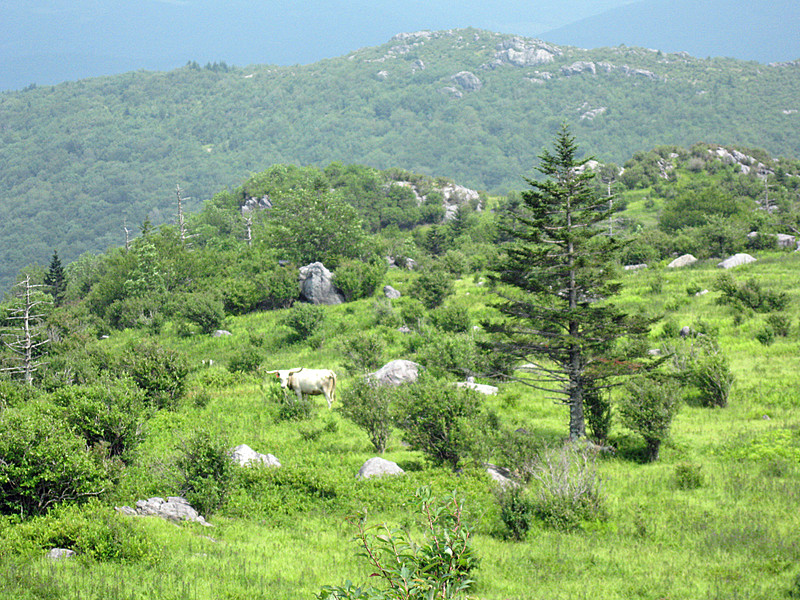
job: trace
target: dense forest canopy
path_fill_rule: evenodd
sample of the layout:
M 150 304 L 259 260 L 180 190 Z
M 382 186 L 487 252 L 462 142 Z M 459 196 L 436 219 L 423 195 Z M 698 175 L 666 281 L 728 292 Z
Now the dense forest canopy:
M 400 166 L 428 176 L 444 176 L 481 191 L 500 194 L 518 188 L 522 175 L 531 175 L 536 156 L 563 121 L 571 123 L 585 150 L 604 162 L 624 163 L 636 151 L 646 152 L 660 144 L 692 145 L 699 141 L 762 148 L 774 156 L 799 156 L 797 131 L 800 67 L 795 63 L 768 66 L 730 59 L 702 59 L 623 46 L 589 51 L 478 30 L 467 29 L 395 36 L 389 43 L 310 65 L 232 67 L 224 63 L 194 64 L 166 73 L 136 72 L 0 94 L 0 280 L 6 289 L 19 268 L 33 262 L 46 263 L 55 248 L 67 262 L 86 251 L 98 252 L 122 243 L 125 228 L 134 229 L 147 218 L 155 224 L 174 221 L 177 210 L 173 202 L 176 183 L 185 190 L 190 210 L 197 210 L 213 193 L 275 163 L 325 167 L 332 163 L 360 163 L 380 170 Z

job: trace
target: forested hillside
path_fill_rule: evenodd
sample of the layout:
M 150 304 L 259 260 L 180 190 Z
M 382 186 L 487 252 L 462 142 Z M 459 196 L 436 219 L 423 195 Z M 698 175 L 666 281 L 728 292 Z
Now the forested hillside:
M 400 35 L 383 45 L 311 65 L 288 67 L 189 64 L 169 73 L 137 72 L 0 94 L 0 282 L 6 290 L 17 270 L 29 263 L 45 264 L 55 249 L 69 262 L 85 251 L 101 251 L 124 242 L 124 227 L 134 230 L 147 218 L 155 225 L 176 220 L 175 186 L 180 185 L 193 211 L 216 192 L 276 163 L 323 167 L 332 162 L 358 163 L 381 169 L 399 167 L 428 176 L 449 178 L 469 187 L 495 194 L 520 187 L 522 175 L 531 175 L 535 157 L 562 122 L 569 122 L 582 141 L 582 149 L 604 162 L 624 163 L 636 151 L 648 151 L 658 145 L 704 142 L 763 149 L 774 156 L 799 156 L 797 99 L 800 95 L 800 68 L 796 63 L 768 66 L 728 59 L 703 60 L 686 55 L 623 47 L 590 51 L 473 29 Z
M 176 224 L 143 223 L 125 244 L 63 264 L 55 253 L 47 266 L 25 269 L 2 307 L 0 366 L 0 596 L 24 600 L 236 598 L 350 600 L 398 597 L 400 585 L 433 598 L 504 600 L 589 597 L 644 600 L 737 597 L 765 600 L 800 595 L 797 500 L 800 496 L 797 345 L 800 319 L 798 265 L 800 162 L 772 159 L 765 151 L 708 144 L 656 146 L 619 165 L 583 162 L 568 129 L 560 129 L 555 144 L 535 161 L 542 175 L 505 196 L 473 195 L 442 178 L 339 162 L 322 167 L 276 164 L 222 190 Z M 321 396 L 299 396 L 280 387 L 282 372 L 299 367 L 335 371 L 336 383 L 331 410 Z M 333 304 L 314 304 L 297 282 L 303 266 L 320 259 L 332 272 Z M 162 499 L 181 496 L 212 525 L 140 516 Z M 413 363 L 401 385 L 380 384 L 376 370 L 397 358 Z M 356 477 L 362 466 L 388 460 L 394 475 Z M 743 262 L 728 270 L 717 265 L 735 252 Z M 257 464 L 239 462 L 247 445 Z

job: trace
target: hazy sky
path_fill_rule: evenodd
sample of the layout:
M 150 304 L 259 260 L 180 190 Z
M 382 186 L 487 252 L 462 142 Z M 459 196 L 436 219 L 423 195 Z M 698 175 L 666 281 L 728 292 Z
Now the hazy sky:
M 303 1 L 207 0 L 0 0 L 0 89 L 16 89 L 32 83 L 51 84 L 60 81 L 140 69 L 168 70 L 194 60 L 200 63 L 223 61 L 233 65 L 306 63 L 342 55 L 359 48 L 381 44 L 397 33 L 429 29 L 434 30 L 467 27 L 532 36 L 631 2 L 635 0 L 507 0 L 503 2 L 422 0 L 403 1 L 383 0 L 307 0 Z

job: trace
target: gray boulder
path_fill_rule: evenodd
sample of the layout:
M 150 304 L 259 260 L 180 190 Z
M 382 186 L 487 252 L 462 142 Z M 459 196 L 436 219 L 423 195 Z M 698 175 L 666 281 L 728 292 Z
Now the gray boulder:
M 262 454 L 257 452 L 244 443 L 232 449 L 231 456 L 236 463 L 243 467 L 253 465 L 253 466 L 264 465 L 272 467 L 282 467 L 279 461 L 273 454 Z
M 666 266 L 669 268 L 679 268 L 687 266 L 694 264 L 697 260 L 693 255 L 689 254 L 685 254 L 675 259 Z
M 76 553 L 73 550 L 60 548 L 53 548 L 47 553 L 46 558 L 55 561 L 70 559 L 74 557 Z
M 333 283 L 333 274 L 320 262 L 316 262 L 300 268 L 298 280 L 300 287 L 301 297 L 308 302 L 315 304 L 333 305 L 343 303 L 345 299 L 343 294 Z
M 474 382 L 474 377 L 468 377 L 466 381 L 462 382 L 457 382 L 454 384 L 458 387 L 471 389 L 479 393 L 486 395 L 495 395 L 499 392 L 497 387 L 485 384 L 479 384 Z
M 360 469 L 356 477 L 359 479 L 366 479 L 374 477 L 380 477 L 388 475 L 403 475 L 404 471 L 394 462 L 378 457 L 373 457 L 365 462 Z
M 648 265 L 645 263 L 641 263 L 639 264 L 626 265 L 622 268 L 625 270 L 631 270 L 633 271 L 647 269 Z
M 486 468 L 487 472 L 493 481 L 498 484 L 502 488 L 515 487 L 519 487 L 518 483 L 512 479 L 512 474 L 508 469 L 491 464 L 486 464 Z
M 420 365 L 412 361 L 402 359 L 398 359 L 389 362 L 378 370 L 366 376 L 381 385 L 390 385 L 395 386 L 407 383 L 412 383 L 417 381 Z
M 135 516 L 158 516 L 164 519 L 179 522 L 187 521 L 200 523 L 205 526 L 212 526 L 194 509 L 193 509 L 186 499 L 179 497 L 168 497 L 166 500 L 159 497 L 154 497 L 147 500 L 141 500 L 136 503 L 135 509 L 127 506 L 117 507 L 118 511 L 124 514 Z
M 223 337 L 227 337 L 232 335 L 230 331 L 224 330 L 215 330 L 212 334 L 212 336 L 216 338 Z
M 462 71 L 450 77 L 454 81 L 466 91 L 477 91 L 481 89 L 482 83 L 478 77 L 469 71 Z
M 745 253 L 738 253 L 724 260 L 717 264 L 717 267 L 725 269 L 729 269 L 735 267 L 745 264 L 751 263 L 756 261 L 756 259 L 750 255 Z
M 391 299 L 397 299 L 401 297 L 401 292 L 389 285 L 383 287 L 383 292 L 386 298 Z

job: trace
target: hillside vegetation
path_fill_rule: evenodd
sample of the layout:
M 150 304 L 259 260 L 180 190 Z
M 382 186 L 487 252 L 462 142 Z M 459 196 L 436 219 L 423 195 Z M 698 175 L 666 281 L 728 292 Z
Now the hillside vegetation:
M 136 72 L 0 94 L 0 284 L 5 289 L 17 271 L 31 262 L 44 263 L 56 248 L 68 262 L 86 251 L 98 252 L 123 244 L 125 227 L 134 228 L 148 217 L 155 225 L 175 221 L 174 189 L 179 184 L 194 210 L 218 191 L 273 163 L 325 166 L 333 162 L 358 163 L 381 169 L 399 166 L 429 176 L 444 176 L 486 193 L 502 193 L 518 188 L 521 176 L 531 174 L 536 156 L 563 121 L 571 124 L 587 153 L 618 163 L 662 143 L 687 147 L 699 142 L 762 148 L 774 156 L 800 156 L 798 137 L 800 70 L 796 62 L 770 66 L 730 59 L 702 59 L 623 46 L 589 51 L 479 30 L 469 29 L 399 35 L 385 44 L 309 65 L 286 67 L 190 63 L 171 72 Z
M 220 192 L 177 226 L 144 222 L 128 244 L 65 264 L 54 254 L 48 267 L 27 268 L 5 304 L 4 338 L 17 343 L 4 350 L 0 399 L 0 596 L 26 599 L 221 598 L 403 597 L 388 592 L 359 595 L 345 584 L 381 586 L 355 539 L 360 527 L 386 522 L 385 538 L 364 537 L 374 549 L 410 537 L 423 547 L 408 564 L 470 588 L 467 593 L 436 597 L 507 598 L 780 598 L 800 595 L 797 500 L 800 496 L 800 423 L 797 418 L 798 253 L 777 241 L 798 228 L 798 163 L 772 160 L 765 151 L 700 144 L 691 147 L 663 146 L 634 155 L 622 171 L 610 163 L 593 165 L 596 195 L 619 191 L 594 234 L 624 243 L 617 260 L 610 253 L 603 268 L 622 286 L 614 297 L 581 299 L 584 303 L 606 302 L 653 325 L 641 346 L 633 336 L 608 344 L 606 358 L 658 350 L 661 387 L 615 374 L 617 386 L 584 396 L 588 438 L 568 445 L 568 407 L 523 381 L 529 368 L 493 351 L 488 324 L 499 319 L 496 271 L 519 230 L 512 220 L 526 209 L 520 193 L 462 200 L 445 221 L 444 191 L 453 182 L 401 170 L 337 164 L 323 168 L 276 165 Z M 297 366 L 334 369 L 339 379 L 332 411 L 319 395 L 300 402 L 283 392 L 271 371 Z M 151 497 L 186 497 L 213 527 L 121 515 L 114 508 Z M 330 307 L 300 302 L 296 268 L 322 258 L 347 301 Z M 365 385 L 363 375 L 398 357 L 421 364 L 420 381 L 390 390 Z M 230 449 L 241 444 L 278 458 L 282 467 L 239 467 L 228 459 Z M 364 461 L 379 455 L 400 465 L 405 475 L 358 481 L 355 476 Z M 758 260 L 728 271 L 716 267 L 720 259 L 745 250 Z M 499 389 L 488 397 L 452 385 L 469 377 Z M 31 357 L 22 354 L 21 308 L 30 307 Z M 520 486 L 503 489 L 487 473 L 486 464 L 499 465 Z M 54 562 L 43 557 L 54 546 L 77 551 L 75 559 Z M 690 252 L 700 260 L 687 268 L 667 267 L 676 255 Z M 449 534 L 451 564 L 429 539 Z M 427 520 L 415 493 L 430 500 L 437 519 Z M 388 283 L 402 294 L 394 300 L 380 292 Z M 437 508 L 453 493 L 457 503 Z

